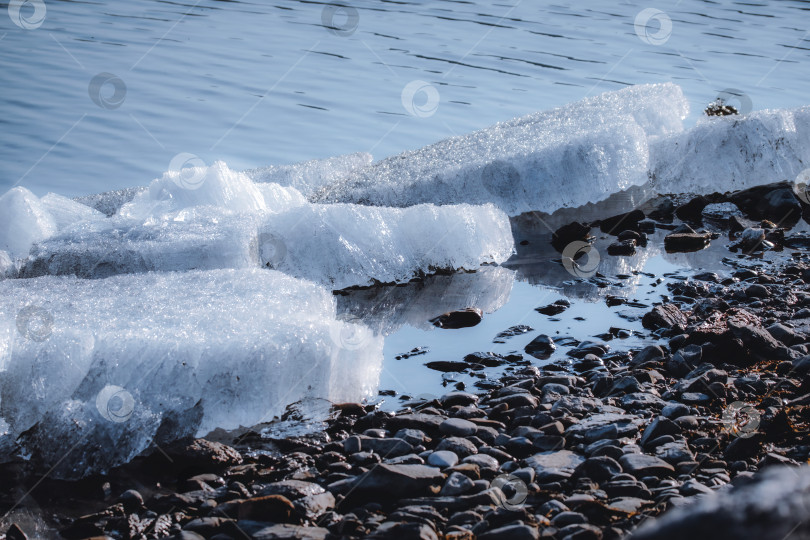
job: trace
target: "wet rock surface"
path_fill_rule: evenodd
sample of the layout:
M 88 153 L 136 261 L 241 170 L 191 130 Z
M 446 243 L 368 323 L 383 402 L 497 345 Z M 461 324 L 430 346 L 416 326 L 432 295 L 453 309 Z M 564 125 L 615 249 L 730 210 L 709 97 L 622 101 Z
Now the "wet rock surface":
M 559 228 L 552 234 L 551 243 L 557 251 L 562 252 L 571 242 L 580 241 L 587 242 L 590 238 L 589 234 L 591 229 L 588 225 L 577 222 L 573 222 Z
M 703 249 L 709 245 L 711 238 L 711 234 L 687 233 L 673 233 L 665 236 L 665 249 L 670 252 L 684 252 L 697 251 Z
M 791 184 L 787 182 L 758 186 L 732 194 L 728 199 L 753 219 L 760 220 L 764 219 L 781 225 L 797 223 L 802 213 L 802 208 L 799 201 L 795 195 Z
M 431 323 L 440 328 L 451 329 L 457 329 L 471 327 L 480 323 L 483 318 L 483 312 L 477 308 L 465 308 L 467 309 L 445 313 L 431 320 Z

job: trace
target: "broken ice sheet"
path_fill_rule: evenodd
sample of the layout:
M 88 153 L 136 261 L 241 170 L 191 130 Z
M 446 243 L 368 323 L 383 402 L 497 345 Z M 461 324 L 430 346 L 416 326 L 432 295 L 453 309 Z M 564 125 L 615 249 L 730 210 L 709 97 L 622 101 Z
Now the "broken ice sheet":
M 581 100 L 565 106 L 499 123 L 475 132 L 447 139 L 420 149 L 384 159 L 320 190 L 311 199 L 320 202 L 347 202 L 399 207 L 422 203 L 451 204 L 465 203 L 480 204 L 491 202 L 511 216 L 530 211 L 552 212 L 562 207 L 576 207 L 601 200 L 614 192 L 647 182 L 650 140 L 683 130 L 682 123 L 688 112 L 688 103 L 678 85 L 666 84 L 634 86 Z
M 211 166 L 167 173 L 123 206 L 117 215 L 38 240 L 20 273 L 22 277 L 65 275 L 96 278 L 118 274 L 158 271 L 270 267 L 327 285 L 333 289 L 403 281 L 440 270 L 457 269 L 473 270 L 485 263 L 502 263 L 511 255 L 514 244 L 507 215 L 491 205 L 418 206 L 402 209 L 340 204 L 322 205 L 308 203 L 296 189 L 273 183 L 254 184 L 245 174 L 232 171 L 221 161 Z
M 701 119 L 692 129 L 659 140 L 651 145 L 651 177 L 657 190 L 662 193 L 689 193 L 704 194 L 742 190 L 758 185 L 781 181 L 795 183 L 799 174 L 810 165 L 810 107 L 756 111 L 744 116 L 709 117 Z
M 364 326 L 337 319 L 334 296 L 321 286 L 269 270 L 254 269 L 175 273 L 149 273 L 92 280 L 53 276 L 0 282 L 0 358 L 5 368 L 0 379 L 0 417 L 9 424 L 9 434 L 0 436 L 0 450 L 19 437 L 20 453 L 29 454 L 44 466 L 60 465 L 54 473 L 63 477 L 77 477 L 123 463 L 149 447 L 155 437 L 162 442 L 185 434 L 202 435 L 216 428 L 231 429 L 258 424 L 281 414 L 288 404 L 313 396 L 335 401 L 362 400 L 375 392 L 382 360 L 382 340 Z M 74 446 L 69 460 L 60 461 L 66 450 Z

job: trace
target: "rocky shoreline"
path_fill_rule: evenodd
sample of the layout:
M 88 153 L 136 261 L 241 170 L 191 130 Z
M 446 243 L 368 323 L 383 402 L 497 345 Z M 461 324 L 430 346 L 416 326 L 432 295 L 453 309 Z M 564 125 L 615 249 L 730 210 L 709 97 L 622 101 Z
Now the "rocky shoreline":
M 557 231 L 552 239 L 568 265 L 578 263 L 565 252 L 572 242 L 587 242 L 593 226 L 617 238 L 607 255 L 622 257 L 645 247 L 646 235 L 656 228 L 669 229 L 669 246 L 676 250 L 698 249 L 727 234 L 744 257 L 757 257 L 764 249 L 794 249 L 777 263 L 762 262 L 756 270 L 740 267 L 724 278 L 710 272 L 686 280 L 670 282 L 663 299 L 642 318 L 656 342 L 637 351 L 611 352 L 597 342 L 583 341 L 563 359 L 540 367 L 517 364 L 494 388 L 479 394 L 455 391 L 392 413 L 359 403 L 339 404 L 324 431 L 303 437 L 269 441 L 250 431 L 229 445 L 208 439 L 183 440 L 103 476 L 72 483 L 31 479 L 19 463 L 2 468 L 6 483 L 49 493 L 43 508 L 58 507 L 61 501 L 74 499 L 73 507 L 50 511 L 63 538 L 222 540 L 291 538 L 516 539 L 684 538 L 736 538 L 745 534 L 760 538 L 806 537 L 810 532 L 810 475 L 803 466 L 810 456 L 810 376 L 810 237 L 786 234 L 780 225 L 796 223 L 806 206 L 782 184 L 724 197 L 699 197 L 678 205 L 665 197 L 650 207 L 589 225 L 571 224 Z M 554 347 L 553 338 L 532 341 L 525 353 L 540 358 Z M 6 539 L 39 538 L 19 523 L 4 531 Z M 473 353 L 463 359 L 472 369 L 487 365 L 487 353 Z M 701 220 L 718 221 L 723 232 L 700 230 Z M 20 493 L 8 492 L 1 501 L 6 508 L 19 503 Z M 498 357 L 499 365 L 523 358 Z M 565 310 L 565 303 L 556 303 L 548 311 Z

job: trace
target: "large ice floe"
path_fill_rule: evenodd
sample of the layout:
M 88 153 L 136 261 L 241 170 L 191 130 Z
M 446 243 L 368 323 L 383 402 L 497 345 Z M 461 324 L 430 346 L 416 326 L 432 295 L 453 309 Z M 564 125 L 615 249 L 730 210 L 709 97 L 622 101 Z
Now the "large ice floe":
M 562 208 L 575 208 L 606 199 L 610 195 L 634 186 L 650 185 L 661 193 L 696 193 L 725 192 L 778 181 L 792 181 L 810 165 L 810 107 L 788 110 L 759 111 L 745 116 L 705 117 L 685 131 L 683 124 L 689 106 L 679 87 L 669 83 L 628 87 L 545 112 L 536 113 L 376 162 L 372 165 L 340 177 L 315 192 L 310 199 L 321 202 L 344 202 L 386 206 L 409 206 L 415 204 L 493 203 L 511 216 L 532 211 L 551 213 Z
M 55 466 L 68 448 L 71 454 L 56 472 L 63 476 L 77 476 L 127 461 L 156 442 L 160 444 L 184 434 L 204 434 L 215 428 L 233 429 L 269 421 L 291 403 L 313 397 L 338 401 L 363 399 L 375 391 L 382 359 L 382 338 L 373 336 L 369 328 L 337 319 L 334 295 L 320 286 L 270 270 L 254 269 L 155 273 L 116 276 L 97 280 L 50 276 L 27 280 L 0 281 L 0 358 L 4 371 L 0 383 L 0 413 L 6 425 L 0 443 L 6 450 L 18 442 L 22 453 L 31 453 L 46 466 Z
M 374 394 L 382 360 L 382 336 L 405 324 L 424 327 L 427 316 L 470 304 L 490 312 L 506 302 L 516 273 L 500 267 L 514 252 L 513 226 L 519 231 L 521 220 L 506 217 L 532 211 L 570 213 L 629 189 L 647 193 L 724 191 L 795 178 L 810 166 L 810 109 L 758 112 L 739 117 L 703 119 L 684 131 L 688 105 L 678 85 L 663 84 L 631 87 L 517 119 L 376 162 L 364 153 L 238 172 L 221 163 L 167 172 L 147 186 L 71 199 L 53 193 L 40 198 L 21 186 L 0 196 L 0 457 L 26 456 L 68 478 L 107 469 L 172 438 L 258 424 L 279 415 L 287 406 L 305 399 L 359 400 Z M 354 291 L 337 312 L 332 290 L 404 282 L 441 271 L 478 272 L 435 277 L 405 287 Z
M 688 111 L 688 105 L 679 87 L 671 83 L 633 87 L 589 98 L 570 105 L 504 122 L 470 134 L 451 138 L 415 151 L 388 158 L 321 189 L 313 198 L 325 202 L 348 202 L 388 206 L 407 206 L 420 203 L 453 204 L 463 202 L 477 204 L 492 202 L 511 215 L 529 211 L 551 212 L 561 207 L 575 207 L 600 200 L 617 191 L 646 182 L 649 166 L 649 140 L 679 132 Z
M 473 206 L 464 204 L 447 206 L 419 205 L 403 209 L 342 204 L 326 205 L 310 204 L 270 217 L 264 222 L 259 238 L 260 255 L 264 264 L 293 275 L 324 283 L 337 290 L 354 285 L 368 285 L 373 280 L 385 283 L 401 281 L 403 277 L 413 275 L 415 269 L 428 273 L 446 269 L 474 270 L 483 263 L 500 263 L 506 261 L 514 250 L 511 229 L 506 215 L 492 205 Z

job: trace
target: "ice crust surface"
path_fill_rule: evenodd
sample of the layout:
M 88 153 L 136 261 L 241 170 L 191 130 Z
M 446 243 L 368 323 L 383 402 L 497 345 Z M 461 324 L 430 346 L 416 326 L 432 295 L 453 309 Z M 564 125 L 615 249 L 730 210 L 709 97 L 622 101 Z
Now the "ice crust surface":
M 69 464 L 56 470 L 62 476 L 73 477 L 128 461 L 150 445 L 154 437 L 161 437 L 160 428 L 180 419 L 184 434 L 204 434 L 215 428 L 232 429 L 267 421 L 280 414 L 288 404 L 313 396 L 338 401 L 361 400 L 375 391 L 382 359 L 382 340 L 365 327 L 337 319 L 334 296 L 322 287 L 267 269 L 151 273 L 94 280 L 51 276 L 27 280 L 0 281 L 0 365 L 5 369 L 0 384 L 0 410 L 10 432 L 0 438 L 0 447 L 7 446 L 20 434 L 24 453 L 31 453 L 46 466 L 55 465 L 65 449 L 81 441 L 96 441 L 101 450 L 79 444 Z
M 116 214 L 123 205 L 131 201 L 136 195 L 148 189 L 143 186 L 130 188 L 77 197 L 72 200 L 86 205 L 105 214 L 108 217 Z
M 260 266 L 257 239 L 259 225 L 266 216 L 308 203 L 297 190 L 273 184 L 257 185 L 242 173 L 232 171 L 221 161 L 209 167 L 189 168 L 179 171 L 169 171 L 121 206 L 117 214 L 107 219 L 95 220 L 80 227 L 70 228 L 36 244 L 21 271 L 23 278 L 47 275 L 73 275 L 89 278 L 105 277 L 116 274 L 158 271 L 214 269 L 225 268 L 254 268 Z
M 100 278 L 118 274 L 181 270 L 258 267 L 259 263 L 256 241 L 257 220 L 255 216 L 232 213 L 213 207 L 185 210 L 176 215 L 152 219 L 144 223 L 135 223 L 127 219 L 112 218 L 94 226 L 72 230 L 36 244 L 20 272 L 21 277 L 35 277 L 47 275 L 73 275 L 86 278 Z
M 53 219 L 59 232 L 82 222 L 91 222 L 103 220 L 105 216 L 102 212 L 63 196 L 53 193 L 49 193 L 41 198 L 41 203 Z
M 121 217 L 136 219 L 145 219 L 151 216 L 162 215 L 193 207 L 204 206 L 216 206 L 223 207 L 235 212 L 257 212 L 267 210 L 268 204 L 259 188 L 243 173 L 230 170 L 224 162 L 219 161 L 208 167 L 190 167 L 179 170 L 165 172 L 162 178 L 154 180 L 147 190 L 136 195 L 131 202 L 125 203 L 118 213 Z M 273 208 L 273 200 L 268 205 Z

